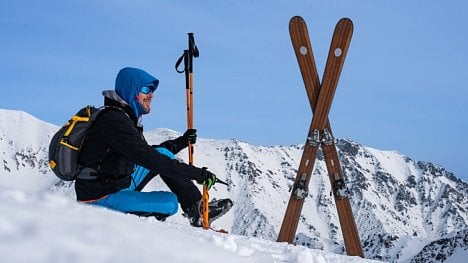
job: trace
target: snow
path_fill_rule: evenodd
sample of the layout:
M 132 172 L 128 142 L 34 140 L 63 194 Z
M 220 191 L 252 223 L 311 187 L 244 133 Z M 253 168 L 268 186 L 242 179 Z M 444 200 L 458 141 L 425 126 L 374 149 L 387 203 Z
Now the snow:
M 0 175 L 0 212 L 0 258 L 5 262 L 156 262 L 254 262 L 372 262 L 359 258 L 339 255 L 292 245 L 243 236 L 219 233 L 191 227 L 187 222 L 168 221 L 160 222 L 152 218 L 141 218 L 75 202 L 65 191 L 53 191 L 49 186 L 57 181 L 53 176 L 32 174 L 18 176 Z
M 257 146 L 236 140 L 216 140 L 197 138 L 195 165 L 208 167 L 223 180 L 230 182 L 230 186 L 215 185 L 210 192 L 210 198 L 232 198 L 235 203 L 233 209 L 212 225 L 217 228 L 224 228 L 235 234 L 224 235 L 190 227 L 186 219 L 179 213 L 164 222 L 114 212 L 77 203 L 72 184 L 58 184 L 47 163 L 48 146 L 51 136 L 59 127 L 41 121 L 24 112 L 0 110 L 0 160 L 3 164 L 0 171 L 0 262 L 63 262 L 154 261 L 160 259 L 165 262 L 208 262 L 222 260 L 244 262 L 365 262 L 361 259 L 344 256 L 343 243 L 325 164 L 319 155 L 309 187 L 309 198 L 305 201 L 301 220 L 297 232 L 298 244 L 307 244 L 309 248 L 275 243 L 290 194 L 289 189 L 296 175 L 302 153 L 301 145 L 291 146 Z M 367 242 L 366 256 L 388 261 L 407 262 L 429 243 L 446 237 L 448 233 L 466 228 L 466 187 L 444 175 L 442 168 L 421 169 L 417 163 L 397 152 L 376 150 L 350 141 L 341 141 L 343 148 L 349 147 L 350 152 L 342 152 L 344 168 L 354 193 L 353 206 L 362 242 Z M 157 144 L 165 140 L 180 136 L 180 132 L 164 129 L 145 133 L 150 144 Z M 144 190 L 168 190 L 163 182 L 156 176 Z M 396 197 L 400 191 L 410 199 L 415 199 L 414 203 Z M 176 156 L 186 162 L 186 151 Z
M 393 176 L 400 182 L 404 182 L 408 176 L 409 172 L 404 164 L 405 162 L 401 154 L 395 151 L 383 151 L 368 147 L 365 147 L 372 155 L 376 157 L 378 161 L 381 166 L 382 170 L 392 172 L 392 176 Z
M 0 135 L 4 138 L 7 134 L 9 139 L 15 143 L 21 141 L 23 145 L 28 145 L 34 148 L 40 147 L 44 141 L 48 141 L 50 139 L 42 135 L 46 134 L 50 134 L 57 129 L 57 127 L 41 120 L 23 111 L 17 111 L 0 109 Z M 11 137 L 10 131 L 11 127 L 14 127 L 14 137 Z M 35 124 L 31 126 L 32 122 Z
M 452 254 L 449 258 L 444 261 L 446 263 L 455 263 L 466 262 L 468 253 L 468 251 L 463 249 L 459 248 L 456 252 Z

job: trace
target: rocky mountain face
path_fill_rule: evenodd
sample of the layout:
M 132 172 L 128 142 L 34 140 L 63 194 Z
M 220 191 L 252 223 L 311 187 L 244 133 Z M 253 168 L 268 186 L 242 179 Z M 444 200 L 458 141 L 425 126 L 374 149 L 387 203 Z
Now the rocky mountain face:
M 366 257 L 385 261 L 408 262 L 426 262 L 448 259 L 455 253 L 468 250 L 468 184 L 443 168 L 426 162 L 415 161 L 397 152 L 382 151 L 364 146 L 350 140 L 338 139 L 336 143 L 350 195 L 353 210 Z M 229 215 L 230 233 L 258 237 L 274 241 L 279 231 L 302 153 L 302 145 L 284 146 L 258 146 L 235 140 L 211 140 L 199 138 L 196 145 L 196 166 L 206 166 L 219 177 L 229 182 L 229 187 L 216 184 L 210 194 L 214 197 L 231 197 L 236 204 Z M 41 121 L 24 112 L 0 110 L 0 176 L 20 176 L 27 173 L 42 176 L 52 176 L 47 160 L 49 140 L 58 127 Z M 309 194 L 304 204 L 296 237 L 296 244 L 319 249 L 345 254 L 343 239 L 331 190 L 323 155 L 319 152 L 309 188 Z M 164 129 L 146 133 L 147 140 L 153 145 L 180 135 L 176 132 Z M 57 178 L 57 183 L 50 188 L 72 191 L 69 184 L 59 183 Z M 186 161 L 186 155 L 183 151 L 177 157 Z
M 411 260 L 412 263 L 423 262 L 441 262 L 445 261 L 450 258 L 450 256 L 458 252 L 462 251 L 466 251 L 468 246 L 468 229 L 463 229 L 465 230 L 456 231 L 449 235 L 443 238 L 431 242 L 427 245 L 415 256 Z M 458 258 L 462 258 L 462 262 L 466 261 L 466 257 L 461 256 Z

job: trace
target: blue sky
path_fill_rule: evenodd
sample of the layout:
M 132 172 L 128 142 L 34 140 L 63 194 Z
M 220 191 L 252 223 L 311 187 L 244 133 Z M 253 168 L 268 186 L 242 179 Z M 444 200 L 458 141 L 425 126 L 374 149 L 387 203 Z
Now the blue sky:
M 1 0 L 0 7 L 0 108 L 24 110 L 45 121 L 61 125 L 80 107 L 89 104 L 102 105 L 101 90 L 112 89 L 116 74 L 121 67 L 130 66 L 142 68 L 160 79 L 160 86 L 154 99 L 152 113 L 144 118 L 145 130 L 161 127 L 184 131 L 186 126 L 184 74 L 175 73 L 174 64 L 187 45 L 187 32 L 193 32 L 201 55 L 194 62 L 194 103 L 195 125 L 201 137 L 220 139 L 234 138 L 258 145 L 290 145 L 304 142 L 312 116 L 289 37 L 288 24 L 292 16 L 301 15 L 307 23 L 319 73 L 322 74 L 334 26 L 341 17 L 350 17 L 354 23 L 354 33 L 330 114 L 330 119 L 335 137 L 348 138 L 368 146 L 384 150 L 396 150 L 416 160 L 429 161 L 443 166 L 467 181 L 468 117 L 468 93 L 466 75 L 468 71 L 468 25 L 466 18 L 468 4 L 462 0 L 447 1 L 299 0 L 257 0 L 155 1 L 131 0 L 101 1 L 97 0 L 53 1 Z

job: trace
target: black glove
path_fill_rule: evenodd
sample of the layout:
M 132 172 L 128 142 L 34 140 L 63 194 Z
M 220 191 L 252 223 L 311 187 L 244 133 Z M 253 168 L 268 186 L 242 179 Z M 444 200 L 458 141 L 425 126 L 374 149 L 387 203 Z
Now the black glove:
M 215 183 L 216 183 L 217 179 L 215 175 L 209 171 L 208 171 L 206 167 L 202 167 L 202 172 L 199 179 L 198 178 L 197 183 L 202 184 L 206 186 L 208 191 Z
M 187 129 L 185 133 L 183 135 L 184 140 L 187 142 L 191 144 L 195 144 L 196 142 L 197 137 L 196 132 L 198 130 L 194 129 Z

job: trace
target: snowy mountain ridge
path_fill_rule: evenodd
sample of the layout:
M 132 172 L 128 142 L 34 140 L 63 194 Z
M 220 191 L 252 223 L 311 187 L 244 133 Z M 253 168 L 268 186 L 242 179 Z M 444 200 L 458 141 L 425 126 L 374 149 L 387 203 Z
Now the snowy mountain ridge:
M 384 261 L 411 262 L 429 261 L 438 258 L 450 259 L 461 254 L 466 257 L 468 248 L 468 184 L 441 167 L 425 162 L 417 162 L 397 152 L 382 151 L 364 146 L 350 140 L 337 139 L 336 144 L 349 190 L 352 205 L 366 257 Z M 213 198 L 231 197 L 235 202 L 235 207 L 225 216 L 216 222 L 216 226 L 226 228 L 230 233 L 274 241 L 278 233 L 302 153 L 302 146 L 257 146 L 236 140 L 212 140 L 199 138 L 196 145 L 195 165 L 208 167 L 219 177 L 229 182 L 231 186 L 215 185 L 209 195 Z M 47 163 L 48 145 L 51 137 L 58 127 L 41 121 L 26 113 L 18 111 L 0 110 L 0 156 L 3 164 L 0 168 L 0 178 L 9 175 L 18 177 L 26 174 L 48 179 L 49 185 L 43 186 L 47 191 L 64 195 L 70 200 L 75 200 L 71 184 L 60 182 L 52 176 Z M 330 185 L 323 157 L 320 152 L 309 187 L 309 196 L 305 202 L 296 238 L 296 243 L 315 249 L 344 254 L 343 240 L 333 198 L 330 193 Z M 148 132 L 144 135 L 152 145 L 180 135 L 174 131 L 163 129 Z M 166 189 L 160 180 L 154 180 L 147 189 Z M 186 224 L 186 219 L 177 214 L 167 222 Z M 182 152 L 176 157 L 186 161 L 187 152 Z

